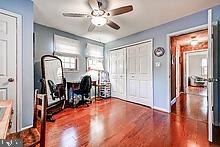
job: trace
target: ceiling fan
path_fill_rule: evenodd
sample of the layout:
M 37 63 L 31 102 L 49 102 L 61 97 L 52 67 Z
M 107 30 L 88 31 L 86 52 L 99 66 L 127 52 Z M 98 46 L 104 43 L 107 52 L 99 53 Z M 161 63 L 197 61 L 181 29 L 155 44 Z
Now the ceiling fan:
M 106 24 L 110 27 L 116 30 L 119 30 L 120 28 L 120 26 L 114 22 L 108 19 L 111 16 L 121 15 L 122 14 L 127 13 L 133 10 L 133 6 L 131 5 L 125 6 L 110 10 L 111 11 L 107 11 L 103 9 L 102 8 L 102 2 L 100 2 L 96 0 L 89 0 L 89 4 L 92 9 L 92 10 L 91 14 L 72 13 L 63 13 L 63 16 L 70 17 L 82 17 L 91 18 L 91 23 L 88 29 L 89 33 L 90 32 L 94 30 L 96 26 L 102 26 Z

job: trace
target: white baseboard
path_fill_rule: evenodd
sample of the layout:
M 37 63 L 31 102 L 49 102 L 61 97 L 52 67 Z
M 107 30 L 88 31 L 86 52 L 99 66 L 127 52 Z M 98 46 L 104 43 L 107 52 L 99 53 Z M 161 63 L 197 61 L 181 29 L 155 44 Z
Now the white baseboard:
M 155 106 L 153 106 L 153 109 L 158 110 L 164 112 L 169 113 L 169 111 L 163 108 Z
M 22 127 L 21 131 L 22 131 L 26 129 L 32 128 L 33 126 L 33 124 L 25 127 Z

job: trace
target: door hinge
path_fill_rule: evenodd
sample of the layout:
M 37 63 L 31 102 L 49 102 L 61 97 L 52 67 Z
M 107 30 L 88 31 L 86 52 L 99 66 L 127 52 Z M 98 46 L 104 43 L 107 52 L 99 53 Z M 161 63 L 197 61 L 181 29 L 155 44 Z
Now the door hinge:
M 212 111 L 214 111 L 214 106 L 212 106 Z
M 214 34 L 211 34 L 211 38 L 214 39 Z

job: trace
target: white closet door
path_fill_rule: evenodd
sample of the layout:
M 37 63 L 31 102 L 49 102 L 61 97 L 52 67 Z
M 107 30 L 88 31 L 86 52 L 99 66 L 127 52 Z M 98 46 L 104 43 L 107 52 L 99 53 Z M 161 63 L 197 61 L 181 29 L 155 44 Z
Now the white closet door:
M 116 51 L 111 51 L 110 54 L 110 73 L 111 89 L 111 95 L 114 97 L 118 96 L 117 95 L 117 81 L 118 83 L 117 79 L 118 81 L 117 77 L 118 79 L 117 72 L 117 59 L 118 55 Z
M 136 81 L 137 75 L 136 76 L 137 70 L 137 57 L 138 53 L 137 55 L 138 48 L 136 46 L 132 46 L 127 48 L 127 92 L 128 100 L 133 101 L 134 101 L 137 96 L 137 92 L 136 87 L 138 86 Z
M 128 86 L 127 90 L 128 96 L 128 100 L 137 103 L 152 107 L 153 105 L 153 97 L 152 70 L 152 42 L 149 42 L 138 45 L 132 46 L 127 49 L 128 54 L 127 58 L 128 64 L 128 73 L 127 78 Z
M 110 78 L 112 86 L 112 96 L 115 97 L 123 99 L 126 99 L 126 49 L 122 49 L 118 50 L 112 51 L 110 53 Z
M 126 99 L 126 49 L 121 49 L 117 51 L 118 55 L 117 62 L 117 72 L 118 70 L 117 74 L 118 72 L 117 77 L 118 75 L 117 80 L 117 87 L 118 93 L 117 97 L 121 98 L 122 99 Z

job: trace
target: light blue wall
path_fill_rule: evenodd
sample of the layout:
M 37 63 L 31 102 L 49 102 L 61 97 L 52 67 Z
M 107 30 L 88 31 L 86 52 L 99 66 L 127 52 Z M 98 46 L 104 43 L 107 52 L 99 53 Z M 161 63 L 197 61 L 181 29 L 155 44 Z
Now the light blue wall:
M 129 44 L 149 39 L 153 39 L 153 44 L 154 48 L 161 47 L 165 48 L 166 52 L 166 54 L 162 57 L 158 57 L 154 56 L 153 59 L 154 63 L 157 62 L 161 62 L 161 67 L 155 67 L 155 63 L 154 66 L 154 72 L 153 70 L 154 77 L 154 81 L 153 79 L 154 85 L 154 106 L 164 109 L 168 110 L 168 84 L 169 80 L 168 75 L 168 69 L 167 38 L 167 34 L 194 27 L 205 24 L 207 24 L 208 17 L 207 13 L 208 14 L 207 10 L 205 10 L 194 14 L 162 25 L 131 35 L 105 44 L 105 61 L 106 69 L 108 69 L 109 54 L 109 50 L 112 48 L 118 47 Z M 214 20 L 220 20 L 220 6 L 217 6 L 213 8 L 214 14 Z
M 23 88 L 22 109 L 22 126 L 24 127 L 32 124 L 33 116 L 33 98 L 34 93 L 33 89 L 34 85 L 33 78 L 33 43 L 32 39 L 33 29 L 33 2 L 29 0 L 0 0 L 0 9 L 4 9 L 21 15 L 23 20 L 23 55 L 23 70 L 22 68 L 23 74 L 23 84 L 22 88 Z
M 84 75 L 86 72 L 86 61 L 85 54 L 86 44 L 87 42 L 90 43 L 102 46 L 104 46 L 104 44 L 99 42 L 88 39 L 78 36 L 65 32 L 52 28 L 48 27 L 38 24 L 35 23 L 34 26 L 34 30 L 36 39 L 35 48 L 35 72 L 35 88 L 39 88 L 40 82 L 39 84 L 39 80 L 41 77 L 40 61 L 41 57 L 42 56 L 46 54 L 50 54 L 52 55 L 54 48 L 53 44 L 53 40 L 54 34 L 74 39 L 79 40 L 81 44 L 81 52 L 79 58 L 79 72 L 65 73 L 65 78 L 68 80 L 66 81 L 71 81 L 75 80 L 78 81 L 82 75 Z

